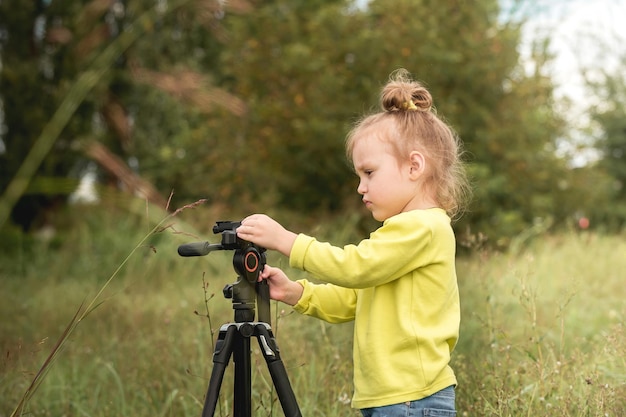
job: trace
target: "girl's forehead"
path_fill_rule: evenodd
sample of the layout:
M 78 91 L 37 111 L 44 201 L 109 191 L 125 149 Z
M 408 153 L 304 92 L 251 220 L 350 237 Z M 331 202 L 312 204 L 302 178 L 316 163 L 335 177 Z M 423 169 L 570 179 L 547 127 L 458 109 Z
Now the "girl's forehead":
M 363 139 L 376 139 L 382 143 L 392 143 L 397 136 L 397 125 L 391 120 L 383 119 L 363 126 L 355 133 L 355 141 L 359 141 Z
M 357 135 L 355 135 L 354 146 L 360 143 L 364 143 L 369 147 L 384 147 L 390 150 L 393 148 L 398 136 L 396 131 L 391 123 L 379 122 L 378 123 L 368 126 L 359 131 Z
M 356 138 L 353 149 L 353 153 L 366 154 L 385 152 L 390 148 L 390 144 L 378 135 L 374 134 L 368 135 L 362 135 Z
M 354 142 L 354 146 L 352 154 L 352 161 L 355 169 L 363 168 L 364 166 L 374 164 L 394 155 L 394 154 L 391 144 L 375 135 L 368 135 L 360 137 Z

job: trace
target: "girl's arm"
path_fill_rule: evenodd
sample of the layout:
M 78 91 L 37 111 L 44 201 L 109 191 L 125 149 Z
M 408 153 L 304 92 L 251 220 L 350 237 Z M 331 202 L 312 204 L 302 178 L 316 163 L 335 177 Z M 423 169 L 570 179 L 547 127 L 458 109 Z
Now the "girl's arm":
M 354 320 L 356 305 L 356 291 L 327 284 L 315 285 L 305 280 L 291 281 L 281 269 L 266 265 L 258 280 L 264 279 L 268 282 L 271 299 L 283 302 L 294 307 L 298 312 L 324 320 L 331 323 L 339 323 Z

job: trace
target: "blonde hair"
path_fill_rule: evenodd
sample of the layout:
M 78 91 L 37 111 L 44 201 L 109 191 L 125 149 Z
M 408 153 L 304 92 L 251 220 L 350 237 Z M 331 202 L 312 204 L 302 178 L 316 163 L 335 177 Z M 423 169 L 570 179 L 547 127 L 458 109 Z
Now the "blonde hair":
M 355 143 L 365 134 L 374 134 L 381 140 L 391 145 L 394 153 L 400 162 L 406 160 L 412 151 L 417 150 L 423 154 L 427 162 L 426 176 L 423 184 L 425 188 L 432 192 L 437 203 L 453 218 L 457 218 L 462 212 L 469 197 L 470 190 L 464 166 L 461 159 L 462 145 L 457 135 L 435 112 L 430 92 L 420 83 L 411 79 L 410 74 L 403 68 L 392 73 L 388 82 L 381 91 L 380 100 L 382 111 L 363 117 L 348 134 L 346 142 L 346 152 L 349 160 L 352 160 L 352 153 Z

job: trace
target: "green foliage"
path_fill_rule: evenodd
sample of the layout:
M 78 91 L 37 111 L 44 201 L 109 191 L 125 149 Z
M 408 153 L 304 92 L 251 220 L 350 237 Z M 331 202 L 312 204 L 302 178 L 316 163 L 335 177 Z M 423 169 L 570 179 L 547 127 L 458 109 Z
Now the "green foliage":
M 352 208 L 359 199 L 354 192 L 354 181 L 343 152 L 343 139 L 353 120 L 375 108 L 378 91 L 390 72 L 400 67 L 407 68 L 431 89 L 438 110 L 453 126 L 465 142 L 477 196 L 461 228 L 467 226 L 492 236 L 514 236 L 537 218 L 553 216 L 562 195 L 556 180 L 568 176 L 565 164 L 554 156 L 554 141 L 560 131 L 560 122 L 552 109 L 550 80 L 541 74 L 541 68 L 549 59 L 544 49 L 536 49 L 537 73 L 528 75 L 521 72 L 517 51 L 521 24 L 498 22 L 499 9 L 496 1 L 472 3 L 413 1 L 373 2 L 365 9 L 350 9 L 344 2 L 330 2 L 314 10 L 298 5 L 285 9 L 280 1 L 259 6 L 252 21 L 246 17 L 227 17 L 224 24 L 232 34 L 230 46 L 222 55 L 222 69 L 233 83 L 233 89 L 249 103 L 250 111 L 243 124 L 233 119 L 223 136 L 236 138 L 243 159 L 254 160 L 254 178 L 268 185 L 282 206 L 298 210 Z M 248 183 L 249 191 L 257 200 L 264 197 L 268 190 L 256 181 Z
M 232 34 L 231 48 L 225 50 L 222 68 L 236 79 L 237 94 L 248 98 L 250 105 L 249 120 L 240 134 L 247 149 L 260 157 L 261 172 L 269 174 L 282 205 L 307 211 L 317 205 L 326 208 L 342 207 L 345 196 L 354 195 L 354 184 L 343 153 L 343 138 L 353 120 L 374 107 L 378 90 L 390 72 L 403 66 L 428 84 L 438 109 L 460 133 L 471 156 L 472 170 L 480 194 L 467 222 L 480 230 L 509 227 L 514 233 L 534 218 L 549 215 L 554 205 L 554 174 L 565 171 L 552 155 L 551 142 L 557 133 L 557 120 L 550 107 L 550 81 L 536 73 L 529 77 L 520 72 L 516 47 L 519 40 L 519 25 L 498 23 L 498 2 L 465 3 L 416 1 L 374 2 L 365 9 L 348 9 L 345 3 L 335 2 L 315 10 L 285 9 L 278 1 L 259 8 L 253 15 L 224 21 Z M 527 190 L 537 197 L 529 204 Z
M 180 129 L 180 120 L 187 120 L 199 126 L 200 110 L 172 98 L 178 92 L 159 71 L 177 69 L 178 73 L 189 74 L 212 56 L 215 42 L 205 28 L 206 23 L 217 22 L 213 12 L 219 9 L 214 1 L 179 0 L 162 7 L 154 3 L 137 0 L 123 3 L 57 1 L 24 8 L 5 2 L 0 3 L 1 13 L 2 72 L 0 78 L 2 85 L 3 119 L 6 129 L 1 138 L 6 150 L 1 156 L 0 184 L 3 189 L 14 179 L 27 184 L 34 174 L 51 177 L 81 176 L 88 159 L 83 152 L 91 140 L 101 142 L 123 161 L 138 169 L 151 182 L 161 185 L 161 173 L 167 176 L 167 193 L 178 184 L 172 171 L 162 167 L 181 168 L 170 161 L 176 162 L 180 153 L 169 151 L 189 148 L 187 141 L 189 129 Z M 14 194 L 24 192 L 24 187 L 8 187 L 11 192 L 1 206 L 13 203 Z M 111 168 L 104 166 L 101 175 L 103 182 L 120 180 L 110 174 Z M 22 222 L 26 230 L 39 212 Z M 148 93 L 142 87 L 148 83 L 157 84 Z M 172 94 L 165 98 L 155 93 L 164 90 Z M 195 55 L 183 47 L 192 44 Z M 44 201 L 54 190 L 39 196 Z M 29 161 L 33 153 L 42 156 Z
M 518 49 L 524 21 L 504 20 L 498 0 L 471 2 L 421 0 L 371 1 L 364 8 L 346 0 L 248 2 L 244 1 L 182 0 L 167 4 L 145 0 L 105 3 L 84 0 L 43 2 L 17 7 L 10 1 L 0 2 L 2 70 L 0 77 L 6 130 L 1 137 L 7 151 L 0 155 L 0 184 L 4 188 L 11 181 L 62 102 L 76 107 L 60 131 L 48 137 L 51 147 L 34 171 L 38 177 L 80 177 L 92 156 L 85 150 L 96 140 L 166 197 L 173 190 L 172 205 L 201 197 L 238 211 L 265 211 L 273 206 L 309 213 L 356 212 L 360 206 L 355 180 L 343 150 L 344 137 L 355 120 L 376 107 L 378 91 L 392 71 L 403 66 L 432 91 L 437 111 L 453 126 L 463 141 L 476 196 L 457 229 L 486 235 L 494 245 L 508 246 L 511 238 L 537 222 L 563 225 L 592 208 L 580 201 L 590 192 L 606 201 L 615 202 L 589 183 L 579 179 L 563 159 L 556 157 L 556 140 L 563 140 L 565 126 L 555 110 L 551 80 L 546 74 L 551 62 L 548 40 L 536 39 L 530 63 L 521 63 Z M 41 218 L 67 191 L 55 189 L 24 197 L 14 211 L 30 218 L 22 223 L 27 230 L 37 212 Z M 597 119 L 619 143 L 619 111 Z M 110 185 L 121 181 L 100 159 L 99 182 Z M 611 162 L 616 142 L 606 142 L 610 176 L 619 175 L 619 155 Z M 99 76 L 80 95 L 72 96 L 92 70 Z M 48 221 L 43 217 L 32 229 Z M 105 52 L 115 55 L 103 60 Z
M 480 251 L 458 260 L 458 272 L 463 311 L 460 341 L 453 355 L 453 366 L 458 376 L 457 407 L 459 414 L 489 416 L 518 415 L 617 416 L 625 406 L 626 348 L 623 321 L 626 311 L 622 297 L 624 237 L 570 232 L 553 236 L 542 235 L 514 254 Z M 134 415 L 200 415 L 211 369 L 211 354 L 218 327 L 233 318 L 232 303 L 221 296 L 222 285 L 235 281 L 231 252 L 216 252 L 204 258 L 179 258 L 176 253 L 177 244 L 198 239 L 183 221 L 197 213 L 186 210 L 167 223 L 170 227 L 149 236 L 103 293 L 102 304 L 83 319 L 69 339 L 25 410 L 35 415 Z M 118 204 L 103 208 L 76 207 L 64 215 L 76 225 L 68 235 L 60 236 L 54 249 L 41 241 L 30 242 L 20 255 L 0 251 L 0 293 L 9 294 L 0 305 L 0 344 L 3 354 L 0 364 L 0 414 L 8 416 L 79 305 L 96 293 L 134 246 L 146 236 L 153 224 L 144 214 L 120 216 Z M 359 415 L 346 404 L 351 394 L 351 324 L 331 325 L 293 313 L 288 306 L 273 304 L 273 326 L 284 362 L 303 415 Z M 254 416 L 282 415 L 259 346 L 252 344 Z M 353 240 L 355 215 L 322 221 L 318 228 L 311 227 L 334 243 Z M 232 405 L 232 362 L 221 389 L 221 415 L 229 415 Z M 272 263 L 286 268 L 285 260 L 272 252 Z M 305 273 L 287 270 L 294 280 Z

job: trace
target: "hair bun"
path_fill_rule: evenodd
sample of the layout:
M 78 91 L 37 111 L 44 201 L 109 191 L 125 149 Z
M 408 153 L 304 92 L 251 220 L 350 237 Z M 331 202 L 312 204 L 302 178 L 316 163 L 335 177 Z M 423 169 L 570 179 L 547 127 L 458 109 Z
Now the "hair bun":
M 432 107 L 432 97 L 428 90 L 417 81 L 411 79 L 410 75 L 405 69 L 400 69 L 391 74 L 389 83 L 383 89 L 381 95 L 381 104 L 383 109 L 388 112 L 407 112 L 416 111 L 429 112 Z

